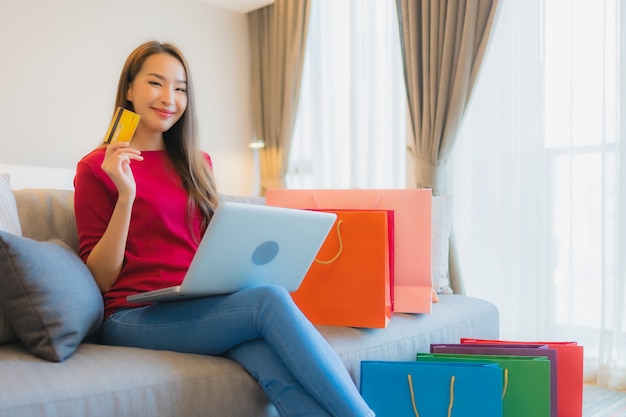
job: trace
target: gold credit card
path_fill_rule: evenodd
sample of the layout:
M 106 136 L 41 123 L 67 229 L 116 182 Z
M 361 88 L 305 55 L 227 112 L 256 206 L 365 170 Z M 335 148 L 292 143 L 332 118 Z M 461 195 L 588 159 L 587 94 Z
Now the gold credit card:
M 115 112 L 105 138 L 105 143 L 126 142 L 130 142 L 132 138 L 140 119 L 140 115 L 124 108 L 118 107 Z

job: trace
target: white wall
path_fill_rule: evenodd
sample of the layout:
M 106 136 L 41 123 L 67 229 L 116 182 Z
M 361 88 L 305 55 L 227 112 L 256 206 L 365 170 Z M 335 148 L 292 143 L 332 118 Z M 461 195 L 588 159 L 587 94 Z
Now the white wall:
M 201 146 L 213 157 L 218 187 L 221 192 L 235 194 L 250 194 L 254 181 L 252 154 L 247 145 L 252 135 L 251 112 L 249 106 L 249 59 L 247 19 L 245 15 L 192 0 L 0 0 L 0 169 L 8 170 L 16 187 L 51 186 L 49 175 L 60 180 L 58 186 L 65 188 L 78 160 L 101 142 L 110 121 L 119 74 L 127 56 L 139 43 L 154 39 L 175 44 L 183 51 L 189 63 L 195 84 L 200 126 Z

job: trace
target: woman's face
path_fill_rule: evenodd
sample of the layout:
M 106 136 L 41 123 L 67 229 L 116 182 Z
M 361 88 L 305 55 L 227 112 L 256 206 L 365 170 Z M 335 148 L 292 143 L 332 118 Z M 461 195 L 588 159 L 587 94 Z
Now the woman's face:
M 179 60 L 167 53 L 159 53 L 150 56 L 145 60 L 139 72 L 130 85 L 126 96 L 127 100 L 133 103 L 134 111 L 141 116 L 140 123 L 138 130 L 142 128 L 147 133 L 162 133 L 170 129 L 182 116 L 187 106 L 187 82 L 185 69 Z

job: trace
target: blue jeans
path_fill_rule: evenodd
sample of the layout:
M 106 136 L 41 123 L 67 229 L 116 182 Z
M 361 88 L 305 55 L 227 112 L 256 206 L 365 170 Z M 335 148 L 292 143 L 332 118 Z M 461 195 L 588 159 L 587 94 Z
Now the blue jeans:
M 258 286 L 227 295 L 164 303 L 117 311 L 108 318 L 102 326 L 101 337 L 106 344 L 212 355 L 225 356 L 239 363 L 260 385 L 281 416 L 306 416 L 365 417 L 374 415 L 360 395 L 343 364 L 331 347 L 295 304 L 287 290 L 277 286 Z

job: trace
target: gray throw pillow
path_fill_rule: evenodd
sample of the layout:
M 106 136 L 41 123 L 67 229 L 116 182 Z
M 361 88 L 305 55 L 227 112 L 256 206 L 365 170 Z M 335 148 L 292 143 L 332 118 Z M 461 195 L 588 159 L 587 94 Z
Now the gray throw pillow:
M 22 235 L 15 198 L 11 187 L 9 173 L 0 173 L 0 231 L 6 231 L 18 235 Z M 16 341 L 18 337 L 15 334 L 2 310 L 0 308 L 0 344 Z
M 0 306 L 18 337 L 31 353 L 49 361 L 60 362 L 71 356 L 85 337 L 92 333 L 100 326 L 103 316 L 103 304 L 100 292 L 89 270 L 75 252 L 60 241 L 41 242 L 0 231 Z

